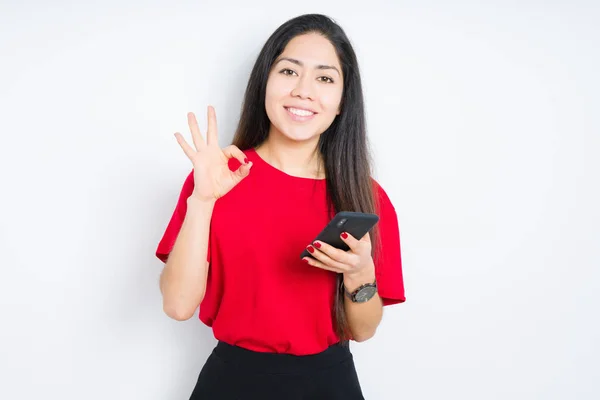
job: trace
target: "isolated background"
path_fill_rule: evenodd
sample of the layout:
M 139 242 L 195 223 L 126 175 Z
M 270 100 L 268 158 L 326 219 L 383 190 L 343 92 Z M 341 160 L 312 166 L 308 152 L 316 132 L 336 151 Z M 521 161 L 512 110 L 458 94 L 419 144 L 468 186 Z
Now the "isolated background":
M 195 110 L 204 128 L 208 103 L 216 107 L 223 146 L 231 140 L 250 68 L 267 36 L 287 19 L 310 11 L 331 15 L 343 26 L 358 52 L 365 91 L 369 133 L 377 161 L 375 173 L 399 211 L 407 302 L 387 309 L 375 339 L 352 346 L 366 399 L 600 399 L 599 377 L 600 183 L 600 78 L 600 9 L 596 1 L 371 1 L 353 3 L 346 0 L 288 2 L 126 1 L 80 2 L 2 1 L 0 8 L 0 253 L 2 257 L 0 281 L 0 399 L 187 399 L 203 363 L 215 343 L 211 331 L 194 318 L 183 323 L 170 320 L 162 312 L 158 281 L 161 264 L 153 255 L 191 165 L 172 136 L 177 130 L 189 137 L 185 113 Z

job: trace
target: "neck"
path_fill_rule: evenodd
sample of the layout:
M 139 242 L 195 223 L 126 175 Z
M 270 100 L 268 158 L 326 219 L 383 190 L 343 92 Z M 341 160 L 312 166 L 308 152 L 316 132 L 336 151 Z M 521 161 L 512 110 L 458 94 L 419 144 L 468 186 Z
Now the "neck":
M 279 135 L 270 134 L 266 140 L 259 146 L 255 149 L 261 158 L 276 168 L 290 175 L 304 178 L 321 179 L 325 179 L 325 172 L 321 161 L 321 157 L 317 150 L 318 137 L 314 140 L 301 142 L 293 141 Z

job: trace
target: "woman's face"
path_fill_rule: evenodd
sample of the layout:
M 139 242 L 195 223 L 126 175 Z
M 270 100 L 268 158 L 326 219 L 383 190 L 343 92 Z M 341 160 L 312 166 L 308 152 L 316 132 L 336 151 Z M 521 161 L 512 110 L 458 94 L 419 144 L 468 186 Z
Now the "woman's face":
M 296 141 L 318 141 L 319 135 L 327 129 L 339 113 L 343 89 L 343 82 L 342 69 L 334 47 L 328 39 L 316 33 L 310 33 L 298 36 L 291 40 L 282 53 L 275 61 L 269 75 L 266 90 L 265 108 L 271 123 L 270 135 L 279 134 Z

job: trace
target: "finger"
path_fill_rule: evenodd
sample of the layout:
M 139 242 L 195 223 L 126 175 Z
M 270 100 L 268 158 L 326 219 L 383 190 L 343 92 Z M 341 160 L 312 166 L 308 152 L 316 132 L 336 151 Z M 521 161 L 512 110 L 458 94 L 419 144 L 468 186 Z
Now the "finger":
M 324 242 L 320 241 L 313 242 L 313 246 L 325 254 L 330 258 L 335 261 L 340 262 L 346 264 L 350 264 L 350 254 L 343 250 L 334 247 Z
M 192 160 L 196 152 L 187 142 L 179 132 L 175 132 L 175 136 L 179 144 L 188 158 Z
M 235 172 L 231 172 L 234 178 L 234 181 L 237 183 L 249 175 L 251 167 L 253 166 L 252 162 L 247 163 L 249 164 L 244 164 L 239 167 Z
M 234 145 L 231 145 L 224 148 L 223 147 L 223 152 L 228 159 L 233 158 L 237 159 L 240 163 L 242 165 L 248 164 L 248 160 L 246 157 L 245 153 L 238 148 L 238 147 Z
M 326 254 L 311 245 L 307 246 L 307 250 L 311 253 L 312 257 L 313 257 L 325 265 L 335 269 L 340 272 L 347 272 L 350 268 L 350 266 L 344 263 L 336 261 L 331 258 Z
M 365 242 L 370 244 L 371 242 L 370 233 L 368 233 L 364 235 L 360 240 L 361 242 Z
M 336 268 L 325 264 L 319 261 L 309 257 L 304 257 L 302 260 L 310 265 L 314 267 L 320 268 L 324 270 L 330 271 L 338 273 L 343 273 L 344 271 L 339 270 Z
M 218 145 L 218 133 L 217 126 L 216 113 L 214 107 L 208 105 L 207 116 L 208 123 L 207 136 L 207 144 L 209 145 L 213 144 L 214 145 Z
M 187 114 L 188 118 L 188 125 L 190 129 L 192 136 L 193 142 L 196 150 L 199 150 L 206 146 L 206 144 L 198 126 L 197 120 L 194 113 L 190 112 Z
M 343 232 L 340 236 L 343 241 L 347 244 L 352 251 L 356 251 L 357 250 L 359 245 L 359 241 L 347 232 Z

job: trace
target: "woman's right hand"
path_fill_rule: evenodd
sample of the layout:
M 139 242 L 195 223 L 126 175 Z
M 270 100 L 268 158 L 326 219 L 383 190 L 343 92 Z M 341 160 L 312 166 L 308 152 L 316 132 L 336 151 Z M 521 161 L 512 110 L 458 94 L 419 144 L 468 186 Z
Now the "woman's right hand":
M 205 141 L 200 132 L 196 118 L 192 112 L 188 113 L 188 124 L 191 131 L 194 147 L 190 146 L 179 132 L 175 133 L 178 142 L 193 165 L 195 186 L 192 195 L 203 201 L 213 202 L 226 194 L 244 178 L 248 176 L 252 163 L 247 160 L 244 153 L 238 148 L 232 145 L 222 149 L 219 147 L 217 131 L 216 114 L 213 106 L 208 106 L 208 121 L 207 140 Z M 241 165 L 236 171 L 230 171 L 229 162 L 231 158 L 237 159 Z

